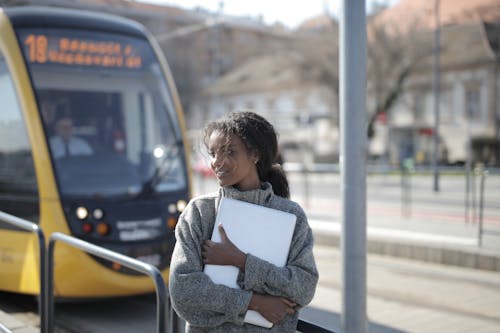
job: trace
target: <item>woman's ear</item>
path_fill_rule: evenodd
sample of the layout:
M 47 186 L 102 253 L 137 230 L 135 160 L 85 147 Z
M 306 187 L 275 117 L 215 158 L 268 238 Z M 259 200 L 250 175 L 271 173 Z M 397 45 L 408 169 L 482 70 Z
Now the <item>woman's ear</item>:
M 259 157 L 259 153 L 258 155 L 257 151 L 253 150 L 251 155 L 251 159 L 254 164 L 257 164 L 260 158 Z

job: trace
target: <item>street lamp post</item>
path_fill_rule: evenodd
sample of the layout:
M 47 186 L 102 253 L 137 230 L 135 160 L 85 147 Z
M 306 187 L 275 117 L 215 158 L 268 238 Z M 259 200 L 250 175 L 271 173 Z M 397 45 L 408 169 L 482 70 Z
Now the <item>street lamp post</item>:
M 342 300 L 341 331 L 345 333 L 367 333 L 366 302 L 366 132 L 366 28 L 365 1 L 343 0 L 340 18 L 340 82 L 341 140 L 341 156 L 340 160 L 341 174 L 342 204 L 341 210 L 342 222 L 342 236 L 341 240 L 342 260 Z
M 436 28 L 435 26 L 434 47 L 434 57 L 433 80 L 434 102 L 434 129 L 433 152 L 433 190 L 438 193 L 439 189 L 439 128 L 440 114 L 439 110 L 440 94 L 440 15 L 439 10 L 440 4 L 440 0 L 435 0 L 435 9 L 434 11 Z

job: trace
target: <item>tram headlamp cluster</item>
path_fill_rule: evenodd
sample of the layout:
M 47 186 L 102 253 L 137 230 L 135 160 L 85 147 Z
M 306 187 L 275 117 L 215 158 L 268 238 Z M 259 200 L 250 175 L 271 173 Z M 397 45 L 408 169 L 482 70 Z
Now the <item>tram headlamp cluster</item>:
M 88 218 L 89 214 L 89 212 L 87 208 L 83 206 L 80 206 L 76 208 L 75 213 L 78 219 L 80 220 L 84 220 Z M 101 220 L 104 216 L 104 212 L 101 208 L 97 208 L 92 211 L 92 217 L 97 220 Z
M 166 223 L 168 227 L 169 228 L 173 230 L 174 229 L 176 225 L 178 220 L 176 215 L 174 215 L 174 214 L 183 212 L 187 205 L 187 201 L 181 199 L 176 202 L 177 203 L 172 203 L 168 205 L 168 212 L 172 215 L 167 218 Z
M 178 212 L 181 213 L 183 212 L 187 205 L 187 201 L 181 199 L 176 202 L 177 203 L 172 203 L 168 205 L 168 211 L 170 214 L 174 214 Z
M 111 226 L 107 223 L 102 220 L 105 214 L 103 210 L 99 208 L 93 209 L 91 216 L 95 221 L 99 221 L 98 225 L 94 225 L 91 221 L 87 220 L 89 216 L 89 211 L 85 206 L 80 206 L 76 208 L 75 213 L 76 216 L 79 220 L 84 222 L 82 225 L 82 230 L 85 234 L 89 234 L 93 232 L 94 228 L 98 235 L 102 236 L 106 236 L 110 234 L 111 230 Z

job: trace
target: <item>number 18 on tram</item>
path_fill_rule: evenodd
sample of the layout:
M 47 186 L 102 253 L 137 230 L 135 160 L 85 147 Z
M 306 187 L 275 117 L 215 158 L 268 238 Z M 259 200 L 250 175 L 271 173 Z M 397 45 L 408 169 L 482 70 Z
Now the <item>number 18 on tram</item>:
M 184 120 L 175 88 L 166 63 L 157 45 L 142 25 L 129 20 L 108 15 L 64 9 L 34 7 L 0 8 L 0 210 L 38 224 L 48 237 L 52 232 L 61 232 L 155 265 L 167 280 L 169 263 L 175 240 L 174 231 L 177 220 L 190 197 L 190 181 L 186 153 Z M 89 297 L 131 295 L 154 291 L 150 278 L 59 243 L 55 250 L 55 292 L 57 297 Z M 39 294 L 38 274 L 39 270 L 37 243 L 33 235 L 0 222 L 0 289 L 30 294 Z

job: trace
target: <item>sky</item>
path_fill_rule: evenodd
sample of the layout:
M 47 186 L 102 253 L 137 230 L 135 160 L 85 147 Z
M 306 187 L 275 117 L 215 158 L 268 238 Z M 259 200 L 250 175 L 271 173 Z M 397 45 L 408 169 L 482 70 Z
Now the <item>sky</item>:
M 340 10 L 341 0 L 296 0 L 292 1 L 280 0 L 227 0 L 223 1 L 219 0 L 140 0 L 147 2 L 159 4 L 171 5 L 188 9 L 193 9 L 198 6 L 214 12 L 218 10 L 220 3 L 224 3 L 222 12 L 229 15 L 258 17 L 262 15 L 265 23 L 272 24 L 278 21 L 291 28 L 295 28 L 304 20 L 321 14 L 325 12 L 326 7 L 331 14 L 337 17 Z M 392 5 L 400 1 L 398 0 L 365 0 L 367 11 L 371 10 L 373 3 L 385 3 Z

